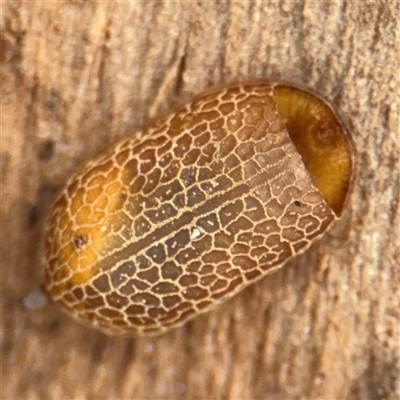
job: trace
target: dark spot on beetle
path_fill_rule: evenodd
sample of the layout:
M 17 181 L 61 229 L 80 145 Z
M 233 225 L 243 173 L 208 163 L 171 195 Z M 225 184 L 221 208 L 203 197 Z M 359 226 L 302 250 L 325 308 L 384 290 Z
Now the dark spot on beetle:
M 73 238 L 73 242 L 76 249 L 81 249 L 87 242 L 87 236 L 82 235 L 78 235 Z
M 127 201 L 128 196 L 127 192 L 124 190 L 122 190 L 119 195 L 121 201 L 125 202 L 126 199 Z
M 295 202 L 294 200 L 294 205 L 297 207 L 301 207 L 301 202 L 296 200 Z
M 55 144 L 53 140 L 49 139 L 44 142 L 40 147 L 38 154 L 38 159 L 43 162 L 47 162 L 48 161 L 53 157 L 54 153 Z

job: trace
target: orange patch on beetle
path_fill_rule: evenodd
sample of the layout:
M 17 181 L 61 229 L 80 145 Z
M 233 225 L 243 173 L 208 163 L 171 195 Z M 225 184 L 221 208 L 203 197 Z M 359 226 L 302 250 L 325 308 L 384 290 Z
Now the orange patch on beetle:
M 109 169 L 93 167 L 79 179 L 87 185 L 74 190 L 70 190 L 77 185 L 75 180 L 67 186 L 62 196 L 54 205 L 54 212 L 50 221 L 51 226 L 60 226 L 59 231 L 53 233 L 51 242 L 46 237 L 46 253 L 49 260 L 49 270 L 54 271 L 54 275 L 47 275 L 49 289 L 52 283 L 60 282 L 50 290 L 50 294 L 59 295 L 64 289 L 89 282 L 100 266 L 101 259 L 114 249 L 118 242 L 114 236 L 109 234 L 111 229 L 120 229 L 118 213 L 120 212 L 126 199 L 125 191 L 127 174 L 115 167 Z

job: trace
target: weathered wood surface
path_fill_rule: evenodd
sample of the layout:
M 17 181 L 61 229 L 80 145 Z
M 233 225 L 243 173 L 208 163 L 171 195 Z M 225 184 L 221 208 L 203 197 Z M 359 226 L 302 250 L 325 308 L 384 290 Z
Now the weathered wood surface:
M 399 369 L 399 144 L 399 4 L 395 2 L 178 2 L 15 2 L 1 3 L 1 260 L 2 282 L 2 399 L 207 399 L 359 399 L 400 398 Z M 347 212 L 333 230 L 307 253 L 210 314 L 205 315 L 158 339 L 112 339 L 75 324 L 52 306 L 34 312 L 23 309 L 20 299 L 40 283 L 39 242 L 46 212 L 58 188 L 75 166 L 122 134 L 148 122 L 209 87 L 253 78 L 281 79 L 307 85 L 333 101 L 351 128 L 358 152 L 356 163 L 358 174 Z

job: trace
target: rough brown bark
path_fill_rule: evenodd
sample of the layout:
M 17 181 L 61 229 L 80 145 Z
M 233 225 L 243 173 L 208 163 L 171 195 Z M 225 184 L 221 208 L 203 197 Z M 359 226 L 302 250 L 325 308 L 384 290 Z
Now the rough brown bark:
M 155 2 L 32 2 L 3 2 L 1 21 L 1 259 L 2 281 L 2 399 L 88 398 L 127 399 L 287 399 L 301 398 L 358 399 L 398 398 L 400 394 L 399 369 L 399 146 L 399 4 L 395 2 Z M 114 339 L 75 324 L 52 306 L 36 311 L 26 311 L 19 300 L 40 283 L 39 242 L 46 211 L 69 172 L 78 164 L 117 137 L 174 108 L 174 103 L 184 101 L 208 87 L 252 78 L 281 79 L 307 85 L 333 101 L 349 125 L 358 152 L 356 162 L 358 174 L 347 212 L 333 230 L 306 254 L 244 292 L 225 305 L 158 339 Z

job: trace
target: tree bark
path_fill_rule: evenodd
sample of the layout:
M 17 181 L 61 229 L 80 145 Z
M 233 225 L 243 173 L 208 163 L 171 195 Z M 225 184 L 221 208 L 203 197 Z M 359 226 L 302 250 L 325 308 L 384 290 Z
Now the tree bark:
M 90 2 L 73 0 L 62 2 L 6 2 L 1 4 L 1 259 L 2 281 L 2 399 L 76 399 L 80 398 L 133 399 L 391 399 L 400 398 L 399 361 L 399 261 L 399 89 L 399 2 L 310 2 L 306 1 L 192 2 Z M 52 305 L 32 312 L 23 307 L 20 300 L 41 282 L 40 243 L 45 217 L 58 189 L 76 166 L 118 137 L 148 123 L 209 87 L 253 79 L 282 80 L 308 86 L 332 101 L 349 126 L 357 150 L 356 161 L 357 175 L 346 212 L 333 229 L 307 252 L 277 272 L 249 288 L 224 305 L 159 338 L 122 339 L 106 337 L 77 324 Z

